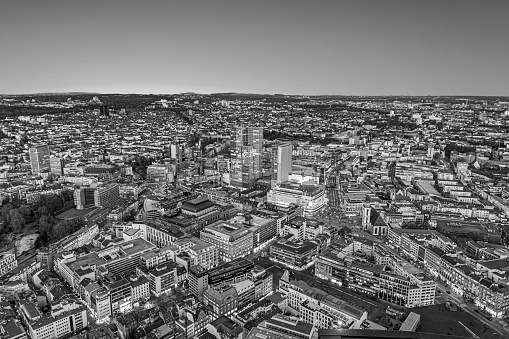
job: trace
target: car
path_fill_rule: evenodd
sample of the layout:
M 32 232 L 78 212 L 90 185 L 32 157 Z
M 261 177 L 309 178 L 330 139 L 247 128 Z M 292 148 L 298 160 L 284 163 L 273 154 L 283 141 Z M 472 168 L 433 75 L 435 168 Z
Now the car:
M 447 294 L 451 294 L 451 292 L 450 291 L 446 291 Z
M 479 310 L 478 309 L 474 309 L 474 312 L 479 313 Z

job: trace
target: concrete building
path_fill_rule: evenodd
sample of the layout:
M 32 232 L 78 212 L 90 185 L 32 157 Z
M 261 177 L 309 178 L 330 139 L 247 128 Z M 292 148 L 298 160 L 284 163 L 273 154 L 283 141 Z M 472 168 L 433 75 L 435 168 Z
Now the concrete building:
M 209 306 L 212 310 L 213 316 L 214 319 L 223 316 L 230 316 L 237 310 L 238 306 L 238 295 L 236 289 L 232 286 L 223 286 L 216 289 L 210 287 L 204 292 L 203 299 L 204 304 Z
M 174 170 L 172 166 L 173 165 L 165 164 L 153 164 L 147 167 L 147 178 L 148 180 L 173 182 L 174 180 Z
M 50 150 L 48 145 L 42 144 L 40 145 L 36 145 L 29 148 L 29 153 L 32 172 L 35 175 L 37 175 L 44 171 L 50 171 Z
M 217 267 L 214 268 L 208 271 L 208 281 L 210 286 L 215 287 L 223 285 L 230 285 L 238 282 L 243 281 L 249 278 L 255 266 L 252 262 L 242 257 L 231 261 L 223 263 Z
M 152 269 L 149 273 L 148 276 L 150 283 L 150 290 L 154 295 L 158 296 L 164 293 L 168 293 L 176 287 L 176 272 L 178 268 L 178 265 L 172 262 L 166 262 L 168 263 L 161 264 Z
M 51 157 L 50 160 L 50 172 L 54 175 L 58 176 L 62 176 L 63 175 L 64 163 L 63 159 L 58 157 Z
M 280 184 L 289 180 L 289 175 L 292 170 L 292 157 L 293 149 L 292 144 L 288 143 L 276 146 L 278 147 L 275 153 L 274 166 L 274 178 L 277 184 Z
M 313 264 L 317 254 L 318 246 L 316 243 L 308 241 L 303 242 L 301 241 L 294 241 L 283 238 L 270 246 L 270 251 L 269 256 L 271 260 L 296 270 L 305 270 Z
M 200 238 L 205 241 L 217 247 L 219 252 L 219 262 L 228 262 L 238 258 L 241 258 L 253 252 L 253 237 L 251 232 L 244 225 L 236 225 L 223 221 L 219 221 L 205 227 L 200 233 Z
M 303 208 L 303 216 L 310 217 L 320 211 L 326 204 L 327 200 L 324 188 L 322 186 L 313 184 L 306 184 L 302 185 L 297 183 L 289 182 L 285 182 L 271 189 L 267 194 L 267 202 L 276 206 L 286 208 L 293 204 Z
M 76 189 L 74 193 L 74 201 L 77 209 L 83 209 L 94 206 L 104 208 L 112 208 L 117 205 L 120 193 L 119 192 L 119 185 L 116 183 L 112 183 L 106 186 L 92 187 L 84 187 Z
M 231 158 L 232 162 L 231 169 L 231 185 L 240 189 L 254 188 L 256 180 L 262 177 L 262 157 L 263 135 L 263 128 L 259 127 L 236 127 L 231 138 Z
M 199 266 L 194 266 L 189 268 L 188 276 L 189 286 L 190 292 L 201 300 L 202 300 L 203 294 L 208 288 L 209 286 L 208 282 L 209 278 L 207 271 L 203 267 Z
M 142 254 L 153 250 L 156 246 L 140 238 L 127 241 L 84 255 L 79 256 L 72 252 L 65 252 L 55 259 L 55 271 L 63 277 L 75 291 L 79 290 L 78 286 L 83 279 L 88 278 L 93 281 L 97 280 L 99 276 L 125 274 L 130 272 L 135 273 L 136 267 L 140 264 Z
M 18 266 L 15 253 L 11 252 L 12 251 L 8 251 L 6 252 L 0 253 L 0 277 L 12 270 Z
M 67 302 L 54 305 L 49 315 L 42 315 L 33 303 L 24 303 L 20 308 L 21 314 L 24 319 L 27 326 L 27 330 L 32 339 L 49 339 L 60 338 L 66 336 L 82 329 L 88 326 L 87 314 L 86 307 L 73 302 Z

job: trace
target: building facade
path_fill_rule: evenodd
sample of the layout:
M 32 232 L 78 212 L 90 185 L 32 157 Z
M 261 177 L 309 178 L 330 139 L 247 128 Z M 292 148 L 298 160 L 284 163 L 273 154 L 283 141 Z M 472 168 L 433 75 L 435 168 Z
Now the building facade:
M 236 127 L 231 138 L 231 158 L 232 162 L 231 169 L 231 185 L 240 189 L 254 188 L 256 180 L 262 177 L 262 157 L 263 135 L 263 128 L 259 127 Z
M 40 144 L 42 145 L 36 145 L 29 148 L 29 153 L 31 166 L 33 175 L 37 175 L 41 173 L 41 172 L 50 170 L 50 150 L 48 145 Z

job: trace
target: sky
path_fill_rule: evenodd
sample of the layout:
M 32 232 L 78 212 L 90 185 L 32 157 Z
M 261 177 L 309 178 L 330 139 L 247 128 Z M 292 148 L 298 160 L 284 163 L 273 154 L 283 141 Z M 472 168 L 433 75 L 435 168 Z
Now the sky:
M 4 0 L 0 8 L 0 94 L 55 92 L 141 93 L 227 92 L 303 94 L 375 95 L 509 95 L 509 1 L 505 0 L 287 0 L 241 0 L 233 1 L 211 0 L 144 0 L 85 0 Z

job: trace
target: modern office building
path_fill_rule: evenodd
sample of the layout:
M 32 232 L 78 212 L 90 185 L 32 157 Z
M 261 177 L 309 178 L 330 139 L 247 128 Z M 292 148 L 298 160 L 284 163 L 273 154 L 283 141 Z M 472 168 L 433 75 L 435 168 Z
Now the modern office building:
M 90 301 L 89 305 L 91 310 L 93 311 L 92 313 L 98 320 L 102 320 L 108 318 L 112 315 L 112 307 L 111 302 L 110 291 L 106 287 L 102 287 L 95 290 L 91 292 L 90 297 Z
M 290 182 L 285 182 L 271 189 L 267 194 L 267 202 L 278 207 L 288 208 L 292 204 L 303 208 L 303 216 L 310 217 L 317 213 L 326 205 L 327 201 L 326 195 L 323 186 L 314 184 L 301 184 Z
M 27 331 L 32 339 L 57 339 L 68 335 L 87 327 L 88 323 L 86 307 L 75 302 L 67 301 L 52 306 L 50 314 L 45 315 L 41 314 L 35 305 L 29 302 L 21 305 L 20 309 L 21 315 L 24 319 L 27 326 Z
M 58 157 L 51 157 L 50 160 L 50 172 L 54 175 L 61 176 L 63 175 L 64 163 L 63 159 Z
M 219 252 L 217 247 L 207 242 L 195 237 L 185 237 L 174 241 L 174 246 L 178 248 L 174 253 L 181 258 L 183 258 L 185 252 L 185 257 L 188 258 L 189 263 L 188 265 L 182 264 L 187 267 L 198 265 L 206 269 L 210 269 L 217 266 L 219 262 Z
M 141 275 L 140 276 L 133 274 L 128 279 L 131 285 L 131 302 L 133 305 L 138 304 L 140 300 L 146 299 L 147 301 L 150 296 L 150 282 L 145 276 Z
M 36 175 L 42 172 L 50 169 L 50 150 L 48 145 L 42 144 L 41 145 L 37 145 L 29 148 L 30 164 L 31 162 L 32 173 Z
M 130 282 L 125 278 L 123 278 L 119 275 L 108 275 L 103 278 L 103 285 L 109 290 L 110 294 L 111 302 L 111 306 L 113 311 L 118 311 L 122 312 L 128 309 L 132 306 L 132 291 Z
M 136 271 L 136 267 L 140 265 L 142 254 L 153 250 L 157 247 L 149 242 L 140 238 L 123 242 L 85 255 L 79 256 L 72 252 L 64 252 L 55 259 L 55 271 L 61 275 L 75 291 L 79 290 L 79 285 L 82 280 L 87 278 L 95 282 L 101 276 L 108 274 L 114 275 L 130 273 Z
M 367 311 L 359 308 L 345 301 L 328 294 L 326 291 L 307 285 L 304 281 L 291 279 L 287 270 L 280 279 L 280 289 L 287 299 L 289 313 L 296 315 L 305 322 L 319 328 L 360 328 L 363 321 L 367 319 Z
M 176 285 L 176 272 L 178 268 L 178 265 L 172 262 L 168 262 L 159 265 L 154 268 L 149 272 L 148 276 L 150 283 L 150 290 L 154 295 L 158 296 L 164 293 L 169 293 Z
M 273 179 L 276 180 L 276 184 L 280 184 L 289 180 L 289 175 L 292 170 L 292 156 L 293 148 L 291 143 L 286 143 L 278 146 L 274 153 L 274 175 Z
M 240 189 L 254 188 L 256 180 L 262 177 L 262 157 L 263 135 L 263 128 L 259 127 L 236 127 L 231 138 L 231 158 L 232 162 L 231 169 L 231 185 Z
M 208 290 L 209 285 L 208 282 L 209 278 L 207 270 L 200 266 L 194 266 L 189 268 L 188 274 L 189 288 L 192 294 L 199 298 L 201 300 L 203 296 L 204 291 Z
M 253 234 L 243 225 L 231 224 L 224 221 L 219 221 L 205 227 L 200 233 L 200 238 L 205 241 L 217 247 L 219 252 L 219 262 L 228 262 L 238 258 L 241 258 L 253 252 Z
M 109 109 L 108 105 L 101 104 L 100 107 L 100 115 L 103 116 L 109 116 Z
M 373 297 L 376 297 L 379 291 L 380 274 L 383 270 L 384 266 L 380 265 L 372 265 L 367 263 L 341 258 L 337 252 L 330 249 L 328 249 L 317 257 L 315 264 L 315 275 L 322 279 L 326 279 L 338 284 Z
M 208 282 L 210 286 L 214 287 L 222 285 L 228 285 L 245 280 L 249 278 L 251 273 L 254 268 L 254 263 L 242 257 L 231 261 L 230 262 L 226 262 L 208 271 Z
M 325 229 L 325 225 L 323 222 L 312 219 L 301 217 L 296 217 L 282 224 L 280 235 L 284 237 L 288 235 L 292 235 L 295 239 L 303 241 L 308 240 L 312 240 L 318 237 L 319 235 L 324 234 Z
M 301 320 L 297 318 L 299 317 L 286 316 L 278 314 L 267 320 L 263 324 L 258 325 L 258 329 L 266 329 L 272 335 L 276 334 L 275 338 L 282 338 L 284 337 L 298 339 L 311 339 L 317 337 L 316 333 L 317 331 L 316 327 Z M 261 335 L 265 338 L 265 333 Z
M 84 209 L 90 207 L 112 208 L 117 205 L 120 194 L 119 188 L 119 184 L 115 183 L 112 183 L 105 186 L 91 187 L 84 187 L 76 189 L 74 193 L 74 201 L 77 209 Z
M 83 188 L 79 188 L 74 191 L 74 203 L 77 209 L 83 209 L 95 206 L 95 188 L 91 187 L 81 187 Z
M 117 205 L 119 196 L 119 185 L 116 183 L 112 183 L 106 186 L 100 187 L 95 191 L 94 196 L 95 206 L 103 208 L 112 208 Z
M 271 245 L 269 255 L 270 259 L 278 263 L 286 266 L 292 269 L 299 270 L 304 270 L 310 267 L 314 262 L 318 250 L 318 246 L 316 243 L 308 241 L 303 242 L 301 241 L 294 241 L 283 238 L 282 239 Z

